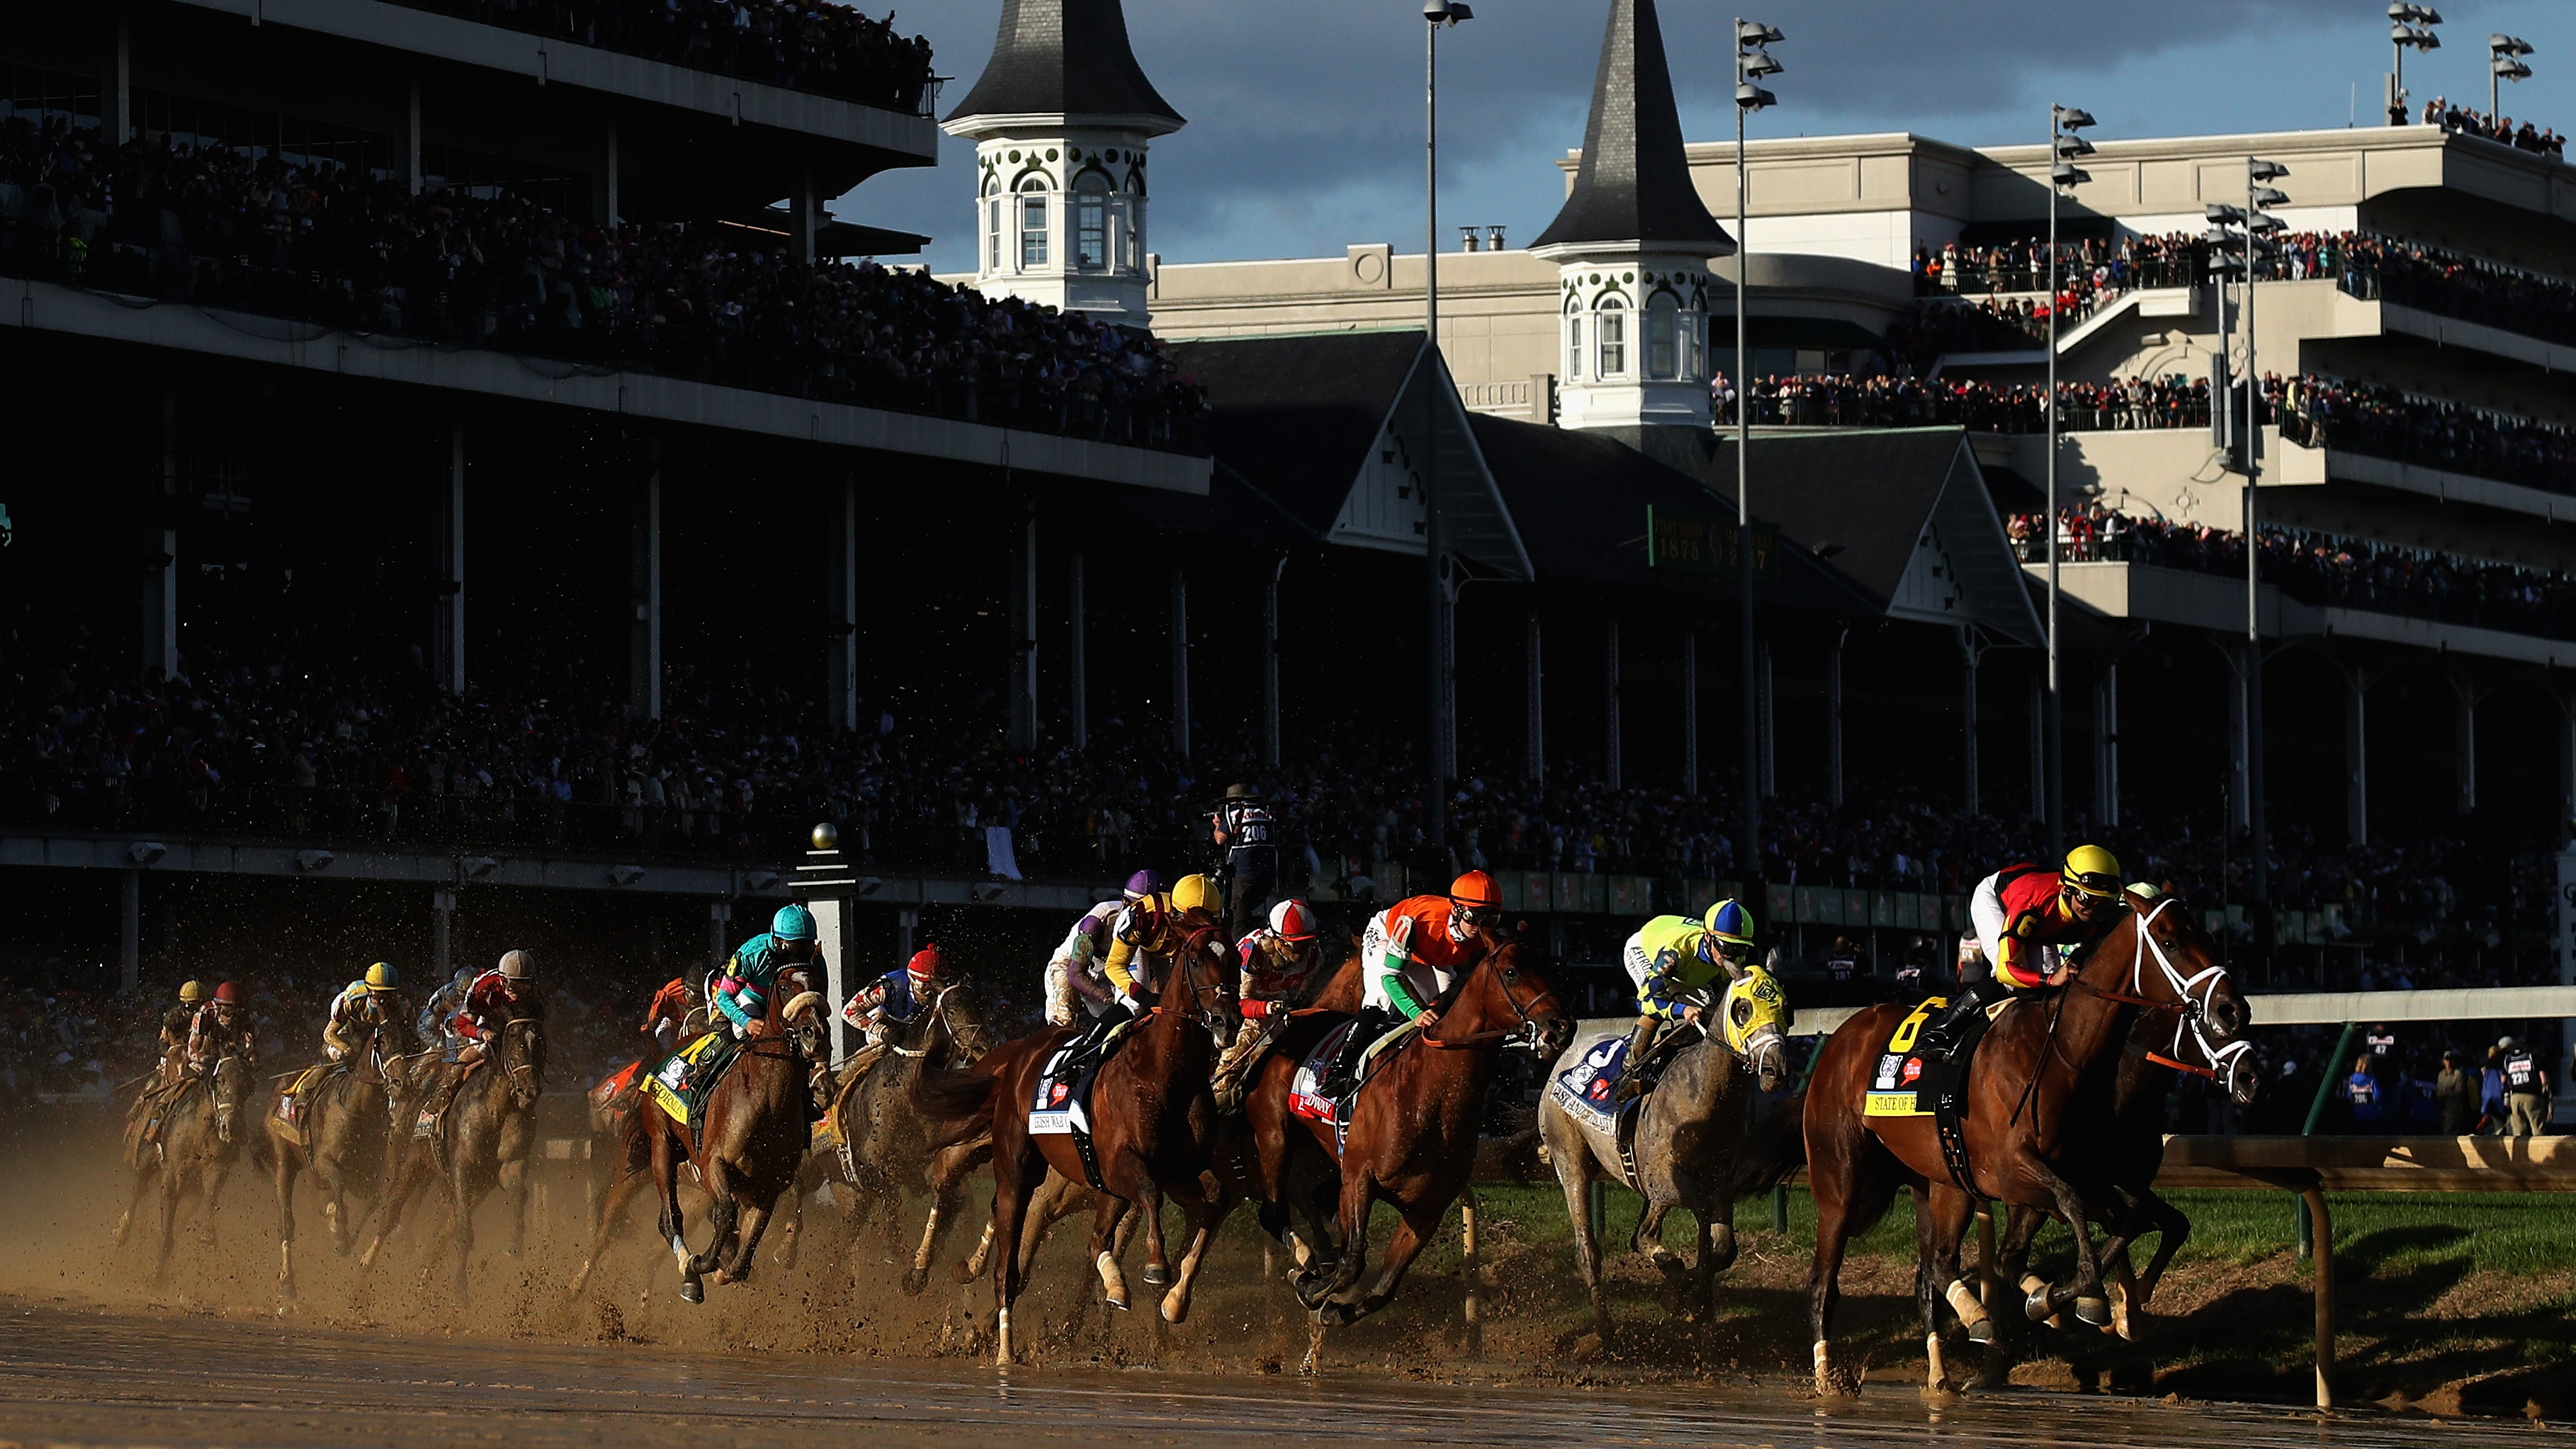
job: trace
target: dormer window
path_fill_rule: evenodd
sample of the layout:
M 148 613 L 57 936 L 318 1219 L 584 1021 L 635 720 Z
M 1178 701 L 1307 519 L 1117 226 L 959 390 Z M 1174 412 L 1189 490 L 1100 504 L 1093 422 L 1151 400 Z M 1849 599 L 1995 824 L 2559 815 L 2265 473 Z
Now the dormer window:
M 1597 303 L 1597 379 L 1612 379 L 1625 376 L 1628 370 L 1627 351 L 1628 338 L 1624 302 L 1616 296 L 1606 296 Z
M 1099 271 L 1109 268 L 1109 203 L 1107 179 L 1097 172 L 1087 172 L 1076 180 L 1074 200 L 1075 265 L 1082 270 Z
M 1046 180 L 1039 176 L 1032 176 L 1020 184 L 1020 266 L 1022 270 L 1040 270 L 1050 266 L 1048 199 Z

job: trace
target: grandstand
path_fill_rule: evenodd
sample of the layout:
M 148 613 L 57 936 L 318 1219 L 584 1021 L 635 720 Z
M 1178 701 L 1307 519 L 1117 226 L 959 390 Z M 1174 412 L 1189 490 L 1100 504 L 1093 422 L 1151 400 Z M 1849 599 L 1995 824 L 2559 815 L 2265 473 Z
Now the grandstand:
M 839 7 L 452 0 L 141 0 L 0 15 L 0 385 L 14 404 L 0 850 L 29 976 L 100 988 L 292 956 L 308 987 L 386 954 L 439 969 L 520 943 L 658 982 L 790 896 L 801 862 L 851 896 L 843 954 L 881 971 L 931 932 L 1028 959 L 1128 868 L 1198 864 L 1201 811 L 1236 777 L 1262 781 L 1292 820 L 1293 880 L 1337 913 L 1480 864 L 1574 962 L 1607 963 L 1636 915 L 1758 888 L 1794 972 L 1855 935 L 1879 977 L 1942 956 L 1976 875 L 2039 848 L 2040 307 L 2064 309 L 2069 820 L 2195 896 L 2280 985 L 2396 973 L 2469 986 L 2553 974 L 2550 863 L 2576 797 L 2567 367 L 2576 299 L 2556 158 L 2439 128 L 2105 142 L 2074 208 L 2065 294 L 2030 284 L 2042 157 L 1895 135 L 1756 142 L 1748 257 L 1709 213 L 1732 214 L 1732 152 L 1682 136 L 1659 41 L 1620 0 L 1585 147 L 1567 155 L 1567 208 L 1522 251 L 1489 232 L 1443 262 L 1442 346 L 1423 345 L 1422 259 L 1377 244 L 1310 261 L 1166 264 L 1149 249 L 1147 155 L 1185 123 L 1135 62 L 1115 0 L 1006 0 L 994 55 L 951 97 L 924 45 Z M 2239 481 L 2211 460 L 2208 381 L 2221 334 L 2192 219 L 2252 151 L 2289 164 L 2293 244 L 2263 288 L 2266 621 L 2275 910 L 2245 912 Z M 870 175 L 932 163 L 942 128 L 977 145 L 947 221 L 862 214 Z M 1747 538 L 1758 561 L 1754 780 L 1736 779 L 1736 618 L 1725 552 Z M 943 279 L 898 264 L 926 239 L 895 224 L 973 227 L 977 270 Z M 1753 411 L 1753 527 L 1734 518 L 1731 410 Z M 1442 497 L 1444 603 L 1425 609 L 1426 480 Z M 1752 283 L 1750 368 L 1721 353 L 1738 264 Z M 1733 798 L 1766 799 L 1758 857 L 1742 850 Z M 800 855 L 817 819 L 843 827 L 838 856 Z M 1453 723 L 1425 788 L 1435 698 Z

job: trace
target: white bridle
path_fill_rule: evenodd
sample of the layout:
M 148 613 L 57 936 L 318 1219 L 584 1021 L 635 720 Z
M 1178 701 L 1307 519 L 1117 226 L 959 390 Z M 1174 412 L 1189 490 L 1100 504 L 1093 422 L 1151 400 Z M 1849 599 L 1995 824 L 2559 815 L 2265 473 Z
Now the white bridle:
M 2238 1070 L 2253 1050 L 2250 1040 L 2213 1043 L 2206 1029 L 2209 999 L 2217 984 L 2228 975 L 2223 967 L 2215 963 L 2186 978 L 2151 934 L 2150 927 L 2175 898 L 2167 897 L 2139 917 L 2133 933 L 2136 942 L 2133 961 L 2132 995 L 2144 1000 L 2143 967 L 2151 955 L 2174 994 L 2177 1023 L 2169 1055 L 2180 1053 L 2187 1034 L 2212 1071 L 2232 1093 Z

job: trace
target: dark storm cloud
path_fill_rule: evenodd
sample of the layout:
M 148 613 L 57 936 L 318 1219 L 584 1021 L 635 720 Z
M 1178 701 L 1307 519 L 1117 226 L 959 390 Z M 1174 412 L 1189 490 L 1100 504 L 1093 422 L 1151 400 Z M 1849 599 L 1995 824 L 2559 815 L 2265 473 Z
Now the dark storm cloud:
M 1207 0 L 1127 0 L 1133 48 L 1160 90 L 1191 121 L 1187 131 L 1156 146 L 1156 247 L 1170 257 L 1286 255 L 1365 238 L 1391 193 L 1420 185 L 1422 29 L 1415 0 L 1274 0 L 1260 5 Z M 1791 38 L 1777 52 L 1790 71 L 1776 84 L 1812 129 L 1929 129 L 2031 105 L 2030 84 L 2042 73 L 2102 72 L 2173 49 L 2379 23 L 2377 0 L 2178 0 L 2115 6 L 2047 0 L 1794 0 L 1764 10 Z M 1479 167 L 1526 166 L 1506 187 L 1519 212 L 1544 207 L 1552 184 L 1542 159 L 1578 142 L 1607 7 L 1604 0 L 1478 0 L 1478 18 L 1441 39 L 1444 176 L 1469 177 Z M 1725 113 L 1732 9 L 1666 0 L 1660 11 L 1686 125 L 1695 134 L 1715 134 Z M 948 181 L 965 152 L 951 142 L 942 179 L 913 176 L 873 183 L 853 213 L 932 231 L 942 238 L 934 263 L 964 265 L 967 203 Z M 930 32 L 954 102 L 981 69 L 992 44 L 998 0 L 967 0 L 897 17 Z M 1546 217 L 1511 217 L 1524 237 Z M 890 203 L 919 213 L 898 221 L 882 208 Z

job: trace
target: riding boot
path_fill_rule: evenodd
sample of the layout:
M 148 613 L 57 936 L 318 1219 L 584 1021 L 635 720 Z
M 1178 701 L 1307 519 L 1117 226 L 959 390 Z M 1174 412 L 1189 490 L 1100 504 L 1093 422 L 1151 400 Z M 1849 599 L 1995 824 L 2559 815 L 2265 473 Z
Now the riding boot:
M 1363 1007 L 1345 1038 L 1321 1085 L 1322 1093 L 1327 1100 L 1339 1101 L 1348 1097 L 1358 1084 L 1358 1069 L 1366 1049 L 1384 1030 L 1386 1023 L 1385 1015 L 1379 1008 Z
M 1625 1102 L 1642 1095 L 1648 1084 L 1645 1068 L 1646 1058 L 1660 1032 L 1661 1020 L 1650 1014 L 1641 1014 L 1628 1039 L 1622 1075 L 1614 1091 L 1614 1100 Z
M 1947 1059 L 1955 1045 L 1961 1027 L 1974 1015 L 1990 1005 L 1997 985 L 1989 978 L 1980 977 L 1970 981 L 1954 994 L 1942 1012 L 1926 1023 L 1918 1039 L 1918 1051 L 1922 1055 Z

